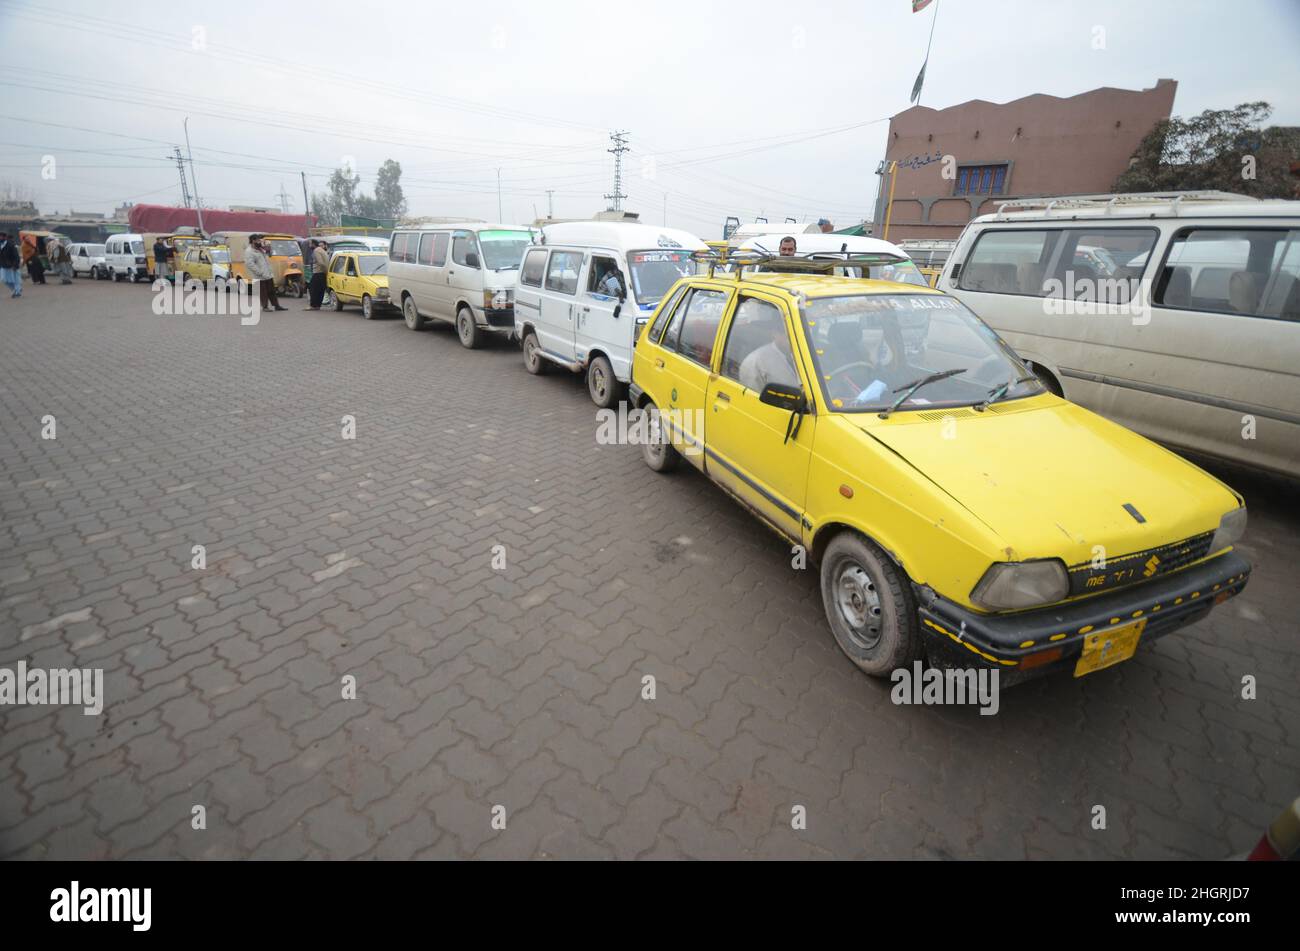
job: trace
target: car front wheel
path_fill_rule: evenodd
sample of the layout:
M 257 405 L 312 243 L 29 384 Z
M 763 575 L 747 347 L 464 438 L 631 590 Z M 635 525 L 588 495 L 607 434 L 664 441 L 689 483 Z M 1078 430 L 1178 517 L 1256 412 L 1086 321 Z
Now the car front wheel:
M 482 335 L 475 320 L 473 313 L 469 307 L 463 307 L 457 312 L 456 327 L 459 339 L 463 346 L 468 349 L 477 349 L 480 344 Z
M 670 472 L 676 468 L 681 458 L 676 449 L 672 446 L 657 407 L 652 403 L 642 409 L 645 421 L 642 445 L 643 459 L 652 470 L 662 473 Z
M 374 319 L 373 299 L 368 295 L 363 295 L 361 306 L 362 308 L 362 314 L 365 319 L 370 320 Z
M 600 408 L 611 408 L 619 401 L 620 385 L 615 375 L 610 361 L 604 355 L 598 355 L 590 363 L 587 373 L 587 381 L 589 394 L 593 402 Z
M 911 666 L 923 653 L 916 608 L 908 578 L 878 547 L 856 532 L 844 531 L 834 537 L 823 554 L 821 564 L 821 586 L 825 610 L 833 635 L 842 651 L 862 670 L 871 676 L 886 677 L 896 669 Z

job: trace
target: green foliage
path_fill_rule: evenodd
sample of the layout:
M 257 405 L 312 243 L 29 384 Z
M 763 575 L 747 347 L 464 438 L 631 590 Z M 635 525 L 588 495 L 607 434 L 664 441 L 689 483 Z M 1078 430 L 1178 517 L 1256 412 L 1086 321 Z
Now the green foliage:
M 326 192 L 312 194 L 312 213 L 317 216 L 321 225 L 339 225 L 342 214 L 357 215 L 374 218 L 395 218 L 405 214 L 407 207 L 400 181 L 401 175 L 401 164 L 389 158 L 382 165 L 377 176 L 374 196 L 358 193 L 361 177 L 345 166 L 331 173 Z

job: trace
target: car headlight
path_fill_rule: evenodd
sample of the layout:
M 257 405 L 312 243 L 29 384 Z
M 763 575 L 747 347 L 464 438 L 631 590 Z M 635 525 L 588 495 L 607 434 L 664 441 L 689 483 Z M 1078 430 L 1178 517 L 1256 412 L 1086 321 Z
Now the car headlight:
M 991 566 L 971 593 L 971 599 L 976 605 L 989 610 L 1010 610 L 1052 603 L 1063 600 L 1069 592 L 1068 574 L 1064 565 L 1058 558 L 1037 561 L 996 563 Z
M 380 287 L 376 289 L 376 297 L 381 298 L 389 298 L 389 288 L 385 287 Z
M 1243 505 L 1227 513 L 1223 516 L 1211 542 L 1210 552 L 1216 552 L 1234 544 L 1243 537 L 1247 526 L 1247 507 Z
M 501 290 L 495 291 L 489 290 L 484 290 L 484 305 L 485 309 L 500 310 L 510 309 L 512 303 L 510 291 Z

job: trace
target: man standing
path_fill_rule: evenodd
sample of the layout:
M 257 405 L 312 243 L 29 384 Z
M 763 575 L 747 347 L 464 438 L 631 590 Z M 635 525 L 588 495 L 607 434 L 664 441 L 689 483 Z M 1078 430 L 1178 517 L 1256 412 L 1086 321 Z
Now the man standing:
M 20 298 L 22 294 L 21 267 L 21 258 L 17 246 L 5 232 L 0 232 L 0 281 L 11 289 L 11 298 Z
M 28 273 L 34 284 L 45 284 L 45 237 L 37 237 L 31 254 L 27 261 Z
M 244 262 L 250 280 L 257 282 L 260 303 L 263 310 L 283 311 L 288 309 L 280 305 L 274 287 L 274 273 L 261 235 L 251 235 L 244 253 Z
M 312 240 L 312 274 L 310 288 L 310 310 L 320 310 L 323 301 L 326 285 L 329 256 L 324 241 Z
M 161 237 L 155 240 L 153 247 L 154 267 L 155 279 L 166 279 L 169 275 L 169 265 L 167 259 L 169 250 L 163 241 Z
M 51 240 L 49 244 L 49 257 L 53 271 L 59 276 L 61 285 L 67 285 L 73 282 L 72 258 L 66 246 L 58 240 Z

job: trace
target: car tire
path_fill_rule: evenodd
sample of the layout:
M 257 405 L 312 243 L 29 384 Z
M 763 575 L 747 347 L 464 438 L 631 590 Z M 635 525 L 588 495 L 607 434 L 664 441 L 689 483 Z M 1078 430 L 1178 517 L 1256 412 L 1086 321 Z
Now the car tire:
M 373 301 L 370 295 L 363 295 L 361 304 L 362 316 L 369 321 L 375 319 L 375 314 Z
M 857 532 L 844 531 L 834 537 L 823 552 L 821 563 L 821 587 L 825 611 L 834 637 L 839 647 L 859 669 L 871 676 L 886 677 L 898 668 L 908 668 L 924 655 L 916 606 L 909 579 L 880 548 Z
M 547 370 L 547 359 L 541 355 L 540 344 L 534 331 L 530 330 L 525 335 L 522 346 L 524 365 L 527 372 L 533 375 L 543 375 Z
M 658 408 L 653 404 L 649 404 L 640 411 L 646 416 L 647 433 L 641 444 L 643 459 L 652 470 L 661 473 L 672 472 L 679 464 L 681 457 L 677 450 L 673 447 L 663 430 Z
M 455 325 L 458 337 L 462 345 L 467 349 L 477 349 L 481 344 L 483 336 L 475 320 L 472 310 L 466 306 L 462 306 L 457 312 Z
M 92 266 L 89 273 L 89 277 L 93 280 L 99 280 L 99 271 L 97 266 Z
M 337 293 L 332 294 L 332 303 L 335 310 L 341 312 L 345 306 L 343 301 Z
M 621 393 L 621 385 L 615 376 L 610 361 L 603 355 L 597 355 L 589 364 L 587 372 L 587 383 L 589 395 L 594 403 L 601 409 L 612 408 L 619 400 Z
M 424 316 L 420 314 L 413 298 L 408 295 L 403 301 L 403 315 L 405 323 L 410 330 L 419 331 L 424 328 L 426 322 Z

